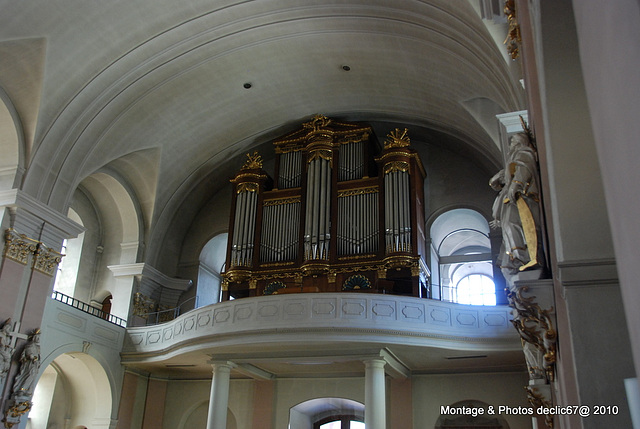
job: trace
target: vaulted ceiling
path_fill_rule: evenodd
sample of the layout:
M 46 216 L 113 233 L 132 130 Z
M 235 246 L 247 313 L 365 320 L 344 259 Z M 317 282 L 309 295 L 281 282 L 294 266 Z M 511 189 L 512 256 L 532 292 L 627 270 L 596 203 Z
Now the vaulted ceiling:
M 17 131 L 9 143 L 2 141 L 4 154 L 18 142 L 18 188 L 65 213 L 75 189 L 90 175 L 109 171 L 129 182 L 143 209 L 147 225 L 168 226 L 177 211 L 198 204 L 222 186 L 238 165 L 228 162 L 288 131 L 317 113 L 345 120 L 410 127 L 413 141 L 425 142 L 434 132 L 460 151 L 467 151 L 481 162 L 498 164 L 500 157 L 495 114 L 523 109 L 524 96 L 517 64 L 509 59 L 502 43 L 507 32 L 498 1 L 464 0 L 336 0 L 319 2 L 311 0 L 183 0 L 90 1 L 67 0 L 0 1 L 0 94 L 10 118 Z

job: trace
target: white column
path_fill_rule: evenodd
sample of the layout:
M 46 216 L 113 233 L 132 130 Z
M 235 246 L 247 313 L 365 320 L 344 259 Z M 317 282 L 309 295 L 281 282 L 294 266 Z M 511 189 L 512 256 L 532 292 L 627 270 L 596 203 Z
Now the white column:
M 206 429 L 226 429 L 227 412 L 229 395 L 230 372 L 234 364 L 226 361 L 215 362 L 211 362 L 213 373 Z
M 385 374 L 384 367 L 386 363 L 384 359 L 380 358 L 369 359 L 364 361 L 365 365 L 365 429 L 386 429 L 386 403 Z

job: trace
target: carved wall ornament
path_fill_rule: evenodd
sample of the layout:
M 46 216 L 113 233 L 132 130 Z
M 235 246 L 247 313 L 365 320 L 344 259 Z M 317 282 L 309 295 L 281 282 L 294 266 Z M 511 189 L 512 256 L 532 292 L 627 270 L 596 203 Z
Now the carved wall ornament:
M 288 197 L 276 199 L 268 200 L 264 200 L 263 205 L 264 206 L 271 206 L 289 204 L 301 203 L 301 199 L 298 195 L 294 197 Z
M 541 387 L 531 386 L 526 386 L 525 389 L 527 392 L 527 398 L 531 405 L 536 409 L 540 407 L 550 408 L 552 407 L 552 403 L 551 399 L 545 394 L 540 391 Z M 548 429 L 553 429 L 554 425 L 553 420 L 555 414 L 547 414 L 544 416 L 545 424 Z
M 38 271 L 49 276 L 53 276 L 56 272 L 58 265 L 61 261 L 64 255 L 48 247 L 41 243 L 38 243 L 35 253 L 35 257 L 33 261 L 33 268 Z
M 33 404 L 29 399 L 24 401 L 15 403 L 8 408 L 5 414 L 5 418 L 3 421 L 6 428 L 11 428 L 15 425 L 19 423 L 21 416 L 27 413 L 31 410 Z
M 10 228 L 5 231 L 5 240 L 4 257 L 19 263 L 26 265 L 29 259 L 29 256 L 35 253 L 37 248 L 38 242 L 29 238 L 23 234 L 19 234 Z
M 134 294 L 133 307 L 133 315 L 145 317 L 150 313 L 154 311 L 156 307 L 155 301 L 149 297 L 140 293 L 139 291 Z
M 518 24 L 516 12 L 515 0 L 506 0 L 504 6 L 504 12 L 507 17 L 509 27 L 506 39 L 503 44 L 507 45 L 507 50 L 512 59 L 517 59 L 521 51 L 519 51 L 521 42 L 522 42 L 519 23 Z
M 248 169 L 261 169 L 263 165 L 263 161 L 261 156 L 259 155 L 257 151 L 256 151 L 252 154 L 248 154 L 250 153 L 246 153 L 247 159 L 242 167 L 243 170 Z
M 333 156 L 332 151 L 324 149 L 318 149 L 311 152 L 310 153 L 308 158 L 307 163 L 310 163 L 315 160 L 319 158 L 323 159 L 332 163 Z
M 523 293 L 528 292 L 528 287 L 524 286 L 508 292 L 509 305 L 515 310 L 512 322 L 522 339 L 525 356 L 531 379 L 542 379 L 548 382 L 553 382 L 555 377 L 556 348 L 557 334 L 552 316 L 553 308 L 544 310 L 534 301 L 536 297 L 524 297 Z
M 6 258 L 25 265 L 29 262 L 30 257 L 32 257 L 32 268 L 47 275 L 52 276 L 55 274 L 58 265 L 61 261 L 64 255 L 48 247 L 41 242 L 32 239 L 23 234 L 18 234 L 11 227 L 5 231 L 5 242 L 4 257 Z
M 237 185 L 236 192 L 237 193 L 239 194 L 245 192 L 258 192 L 259 188 L 259 187 L 258 183 L 250 182 L 242 182 Z
M 373 194 L 374 194 L 379 192 L 378 187 L 373 187 L 359 188 L 343 190 L 342 191 L 338 191 L 337 196 L 339 198 L 347 197 L 356 195 Z
M 10 368 L 12 356 L 15 349 L 12 345 L 11 336 L 11 319 L 7 319 L 0 329 L 0 385 L 6 377 Z
M 409 163 L 404 161 L 393 161 L 386 163 L 384 166 L 384 175 L 394 172 L 398 171 L 401 172 L 408 172 L 409 170 Z
M 310 121 L 302 124 L 302 127 L 310 129 L 312 131 L 317 131 L 326 128 L 333 121 L 327 117 L 321 114 L 316 114 Z

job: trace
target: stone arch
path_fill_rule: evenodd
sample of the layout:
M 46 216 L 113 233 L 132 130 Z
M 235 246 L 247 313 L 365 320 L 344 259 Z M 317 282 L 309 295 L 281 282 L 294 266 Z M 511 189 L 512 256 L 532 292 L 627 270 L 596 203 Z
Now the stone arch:
M 194 404 L 184 412 L 177 429 L 205 429 L 207 424 L 209 401 L 207 400 Z M 237 422 L 235 416 L 231 410 L 227 408 L 227 425 L 226 429 L 237 429 Z
M 290 408 L 289 417 L 289 424 L 291 428 L 309 429 L 313 428 L 313 424 L 327 417 L 343 415 L 348 415 L 364 421 L 364 404 L 354 400 L 344 398 L 332 397 L 323 397 L 311 399 L 301 402 Z
M 34 406 L 30 413 L 28 428 L 48 427 L 54 423 L 58 427 L 80 427 L 107 428 L 114 412 L 114 385 L 103 365 L 95 358 L 87 353 L 79 352 L 67 352 L 59 355 L 53 360 L 46 359 L 42 364 L 48 363 L 42 372 L 34 393 Z
M 0 157 L 0 189 L 11 189 L 19 186 L 23 174 L 25 170 L 24 165 L 25 141 L 20 118 L 16 110 L 7 93 L 0 86 L 0 131 L 0 153 L 2 153 L 2 157 Z
M 93 258 L 93 276 L 88 290 L 84 291 L 87 300 L 99 304 L 110 293 L 113 297 L 112 314 L 125 319 L 129 316 L 133 279 L 124 280 L 125 284 L 113 275 L 109 268 L 136 264 L 142 258 L 143 224 L 140 205 L 131 189 L 117 173 L 111 174 L 106 170 L 91 175 L 83 180 L 79 186 L 84 196 L 83 203 L 92 205 L 95 218 L 91 223 L 100 231 L 87 231 L 94 249 L 98 249 Z M 90 213 L 91 209 L 84 212 Z

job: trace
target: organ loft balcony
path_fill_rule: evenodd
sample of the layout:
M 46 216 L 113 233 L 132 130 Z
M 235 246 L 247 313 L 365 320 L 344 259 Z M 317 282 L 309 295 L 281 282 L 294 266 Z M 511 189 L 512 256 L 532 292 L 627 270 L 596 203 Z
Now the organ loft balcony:
M 233 376 L 265 379 L 281 377 L 362 375 L 362 360 L 374 356 L 385 359 L 387 374 L 401 378 L 415 372 L 522 370 L 524 365 L 520 340 L 510 321 L 510 309 L 505 306 L 473 306 L 435 300 L 428 289 L 423 186 L 426 174 L 418 153 L 412 149 L 407 130 L 395 129 L 381 145 L 368 125 L 338 122 L 318 114 L 298 129 L 273 141 L 276 162 L 273 176 L 264 170 L 260 154 L 248 154 L 246 162 L 231 181 L 233 187 L 225 268 L 221 274 L 221 301 L 198 308 L 160 325 L 128 328 L 121 363 L 160 376 L 209 376 L 211 361 L 233 361 Z

